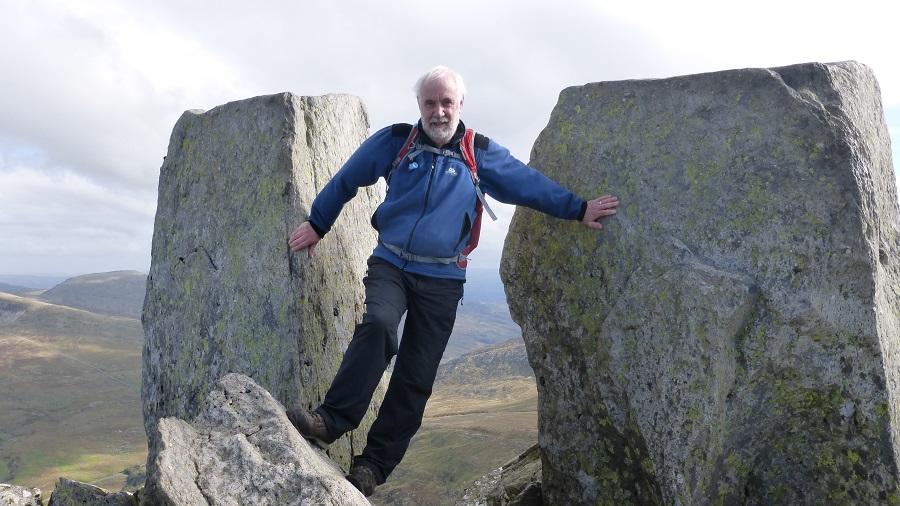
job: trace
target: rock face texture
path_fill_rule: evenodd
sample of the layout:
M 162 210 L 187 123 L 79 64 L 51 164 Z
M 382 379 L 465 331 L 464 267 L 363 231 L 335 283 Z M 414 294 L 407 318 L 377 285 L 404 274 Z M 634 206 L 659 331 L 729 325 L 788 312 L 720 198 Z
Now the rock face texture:
M 538 382 L 544 499 L 547 504 L 896 504 L 900 405 L 900 220 L 888 136 L 875 75 L 863 64 L 847 62 L 731 71 L 653 80 L 595 83 L 563 90 L 548 126 L 534 145 L 531 164 L 586 198 L 615 193 L 623 204 L 600 233 L 522 209 L 517 210 L 506 241 L 501 270 L 514 319 L 519 323 Z
M 140 506 L 140 494 L 135 495 L 125 491 L 114 493 L 92 485 L 63 478 L 59 478 L 56 483 L 47 506 Z
M 300 97 L 286 93 L 228 103 L 208 111 L 186 111 L 175 125 L 160 176 L 159 198 L 143 314 L 145 337 L 142 395 L 146 431 L 150 434 L 159 418 L 174 417 L 189 420 L 198 412 L 211 388 L 225 373 L 238 372 L 253 378 L 285 406 L 318 406 L 331 381 L 363 307 L 362 279 L 366 268 L 365 261 L 376 241 L 369 219 L 380 198 L 376 187 L 365 189 L 345 208 L 340 219 L 310 260 L 306 252 L 290 253 L 287 243 L 290 232 L 307 218 L 309 207 L 316 194 L 365 138 L 369 127 L 367 113 L 359 98 L 343 95 Z M 349 458 L 351 444 L 361 445 L 364 431 L 333 444 L 330 453 L 341 463 Z M 361 425 L 365 431 L 374 415 L 370 415 Z
M 369 505 L 365 497 L 346 480 L 340 468 L 319 450 L 315 449 L 300 436 L 287 419 L 284 408 L 266 391 L 244 374 L 228 374 L 207 397 L 200 415 L 191 423 L 175 418 L 161 418 L 150 437 L 150 450 L 148 458 L 148 477 L 141 504 L 190 506 L 233 505 L 332 505 L 336 506 Z

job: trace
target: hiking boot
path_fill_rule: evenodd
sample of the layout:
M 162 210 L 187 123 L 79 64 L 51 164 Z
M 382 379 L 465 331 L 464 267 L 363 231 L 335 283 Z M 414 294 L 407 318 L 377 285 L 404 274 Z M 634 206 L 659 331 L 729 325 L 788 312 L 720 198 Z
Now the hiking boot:
M 350 470 L 349 474 L 346 475 L 346 479 L 367 497 L 372 495 L 377 485 L 377 481 L 373 470 L 369 467 L 362 465 L 353 465 Z
M 292 424 L 304 438 L 313 442 L 322 449 L 327 449 L 330 444 L 334 442 L 336 438 L 331 436 L 322 416 L 316 411 L 299 408 L 294 408 L 286 411 L 287 416 Z

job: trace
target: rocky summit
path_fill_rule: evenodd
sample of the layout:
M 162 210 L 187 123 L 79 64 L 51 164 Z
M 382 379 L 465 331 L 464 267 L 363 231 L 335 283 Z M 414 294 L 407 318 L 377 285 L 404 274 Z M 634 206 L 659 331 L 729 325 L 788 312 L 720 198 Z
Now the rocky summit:
M 523 209 L 516 210 L 504 248 L 501 270 L 513 318 L 519 323 L 538 390 L 539 445 L 474 485 L 461 504 L 742 505 L 896 504 L 900 435 L 900 219 L 888 137 L 876 77 L 862 63 L 844 62 L 729 71 L 653 80 L 601 82 L 566 89 L 534 147 L 531 164 L 585 198 L 616 194 L 623 203 L 599 232 Z M 342 476 L 354 447 L 360 448 L 381 393 L 362 427 L 323 453 L 311 447 L 290 425 L 283 408 L 316 405 L 324 394 L 363 306 L 361 279 L 375 237 L 367 221 L 379 199 L 376 188 L 361 191 L 313 258 L 288 252 L 287 235 L 306 217 L 312 198 L 367 134 L 368 118 L 359 99 L 341 95 L 311 98 L 280 94 L 229 103 L 206 112 L 187 111 L 176 124 L 160 177 L 160 193 L 144 307 L 143 404 L 150 449 L 146 487 L 139 493 L 105 497 L 104 504 L 367 504 Z M 98 491 L 61 480 L 54 504 L 98 504 L 73 500 Z M 1 490 L 29 501 L 35 490 Z M 21 309 L 8 305 L 3 317 L 12 319 Z M 445 379 L 469 373 L 465 363 Z
M 889 141 L 877 82 L 869 67 L 854 62 L 728 71 L 663 79 L 595 83 L 564 90 L 548 124 L 533 148 L 531 165 L 585 197 L 617 194 L 622 203 L 600 233 L 519 208 L 506 240 L 501 270 L 514 320 L 519 323 L 538 382 L 540 443 L 543 453 L 543 498 L 547 504 L 588 504 L 747 505 L 896 504 L 900 403 L 900 223 Z

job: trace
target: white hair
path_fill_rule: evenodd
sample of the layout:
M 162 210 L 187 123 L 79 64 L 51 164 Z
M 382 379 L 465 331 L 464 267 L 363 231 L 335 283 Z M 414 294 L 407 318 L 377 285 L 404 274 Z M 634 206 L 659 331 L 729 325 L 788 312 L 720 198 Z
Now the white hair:
M 449 77 L 454 80 L 461 98 L 466 95 L 466 88 L 462 76 L 448 67 L 442 66 L 436 66 L 421 76 L 416 82 L 413 89 L 417 97 L 421 95 L 422 90 L 426 84 L 432 81 Z

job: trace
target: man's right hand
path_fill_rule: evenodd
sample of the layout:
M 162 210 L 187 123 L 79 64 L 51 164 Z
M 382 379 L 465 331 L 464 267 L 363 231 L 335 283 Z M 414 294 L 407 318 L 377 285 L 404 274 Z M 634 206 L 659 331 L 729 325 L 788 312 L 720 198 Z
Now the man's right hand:
M 315 248 L 317 244 L 321 239 L 312 227 L 308 221 L 305 221 L 291 233 L 290 238 L 288 243 L 290 247 L 291 251 L 298 251 L 308 247 L 308 257 L 313 258 Z

